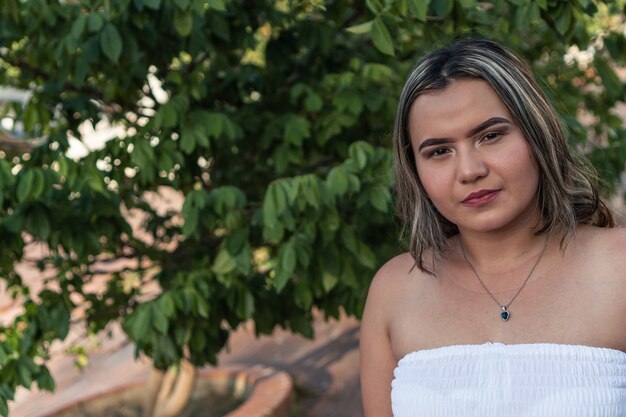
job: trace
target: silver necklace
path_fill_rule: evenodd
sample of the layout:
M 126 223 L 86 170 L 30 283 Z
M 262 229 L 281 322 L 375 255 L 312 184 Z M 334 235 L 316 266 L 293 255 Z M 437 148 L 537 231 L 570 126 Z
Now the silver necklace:
M 504 305 L 497 300 L 495 296 L 491 293 L 482 280 L 474 267 L 467 257 L 461 239 L 459 239 L 461 249 L 463 256 L 465 260 L 484 289 L 488 294 L 498 305 L 501 309 L 500 316 L 503 321 L 508 321 L 511 315 L 508 308 L 513 302 L 521 292 L 530 278 L 543 256 L 547 248 L 548 238 L 546 237 L 542 251 L 539 256 L 522 285 L 513 297 L 508 304 Z

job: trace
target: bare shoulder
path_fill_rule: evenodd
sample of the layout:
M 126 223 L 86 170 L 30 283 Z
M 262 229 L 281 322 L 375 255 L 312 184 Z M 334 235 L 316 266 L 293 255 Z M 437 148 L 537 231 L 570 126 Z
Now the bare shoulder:
M 362 328 L 375 323 L 378 328 L 378 332 L 383 332 L 388 335 L 389 325 L 395 315 L 396 317 L 398 307 L 411 282 L 416 280 L 409 279 L 416 273 L 417 268 L 414 268 L 414 261 L 412 257 L 409 253 L 403 253 L 393 258 L 384 264 L 376 273 L 370 285 L 367 296 L 362 322 Z
M 580 226 L 576 234 L 578 240 L 583 240 L 587 249 L 592 257 L 600 257 L 602 261 L 617 264 L 622 263 L 626 266 L 626 236 L 626 228 L 622 227 L 605 228 L 590 226 Z
M 590 277 L 594 277 L 597 288 L 604 287 L 607 294 L 620 294 L 619 301 L 623 306 L 626 314 L 626 299 L 620 295 L 626 293 L 626 228 L 619 227 L 611 228 L 604 228 L 589 226 L 580 226 L 576 233 L 576 245 L 581 249 L 578 255 L 583 260 Z
M 579 254 L 583 261 L 586 281 L 591 285 L 586 293 L 586 297 L 594 297 L 595 302 L 591 303 L 602 318 L 596 322 L 594 332 L 601 332 L 600 343 L 626 352 L 626 333 L 624 333 L 623 323 L 626 318 L 626 273 L 626 229 L 618 227 L 614 228 L 603 228 L 584 226 L 576 234 L 577 245 L 583 249 Z
M 392 415 L 390 396 L 391 382 L 393 378 L 393 373 L 397 360 L 393 352 L 389 335 L 389 323 L 395 312 L 394 308 L 406 282 L 414 263 L 411 255 L 406 253 L 395 257 L 382 266 L 376 274 L 370 286 L 360 329 L 360 372 L 363 407 L 365 416 L 388 417 Z
M 407 278 L 417 269 L 414 268 L 415 262 L 412 256 L 408 252 L 399 255 L 386 262 L 378 271 L 374 277 L 370 287 L 370 291 L 373 295 L 380 294 L 382 295 L 392 293 L 401 290 L 401 287 L 406 284 Z

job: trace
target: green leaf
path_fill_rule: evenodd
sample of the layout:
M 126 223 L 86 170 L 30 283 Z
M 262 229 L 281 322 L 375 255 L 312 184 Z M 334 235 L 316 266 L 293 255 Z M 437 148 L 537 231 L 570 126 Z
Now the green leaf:
M 366 5 L 371 12 L 375 14 L 378 14 L 383 8 L 383 6 L 380 0 L 366 0 Z
M 219 138 L 224 132 L 226 130 L 232 128 L 227 125 L 231 124 L 230 119 L 226 116 L 222 114 L 218 113 L 210 113 L 206 119 L 205 127 L 207 133 L 210 137 Z
M 37 107 L 37 105 L 32 102 L 25 107 L 23 116 L 24 128 L 26 131 L 30 131 L 34 129 L 39 122 L 39 113 Z
M 430 0 L 408 0 L 408 5 L 410 10 L 412 14 L 422 22 L 426 21 L 427 13 Z
M 127 318 L 127 324 L 130 328 L 129 329 L 130 336 L 136 341 L 141 340 L 146 337 L 150 333 L 149 329 L 149 325 L 150 319 L 149 311 L 145 305 L 141 305 Z
M 186 154 L 191 154 L 194 150 L 196 146 L 196 136 L 194 132 L 191 128 L 185 127 L 182 131 L 180 141 L 180 146 L 182 151 Z
M 332 168 L 328 175 L 327 180 L 327 185 L 334 195 L 339 196 L 343 195 L 347 191 L 348 187 L 348 178 L 345 171 L 343 167 L 338 166 L 333 168 Z
M 476 0 L 458 0 L 460 5 L 464 8 L 467 9 L 471 8 L 472 7 L 476 4 Z
M 71 32 L 70 30 L 71 35 L 75 38 L 80 38 L 84 31 L 87 19 L 87 16 L 81 14 L 74 22 L 72 25 Z
M 154 10 L 158 10 L 161 6 L 161 0 L 143 0 L 143 3 L 145 6 Z
M 373 147 L 369 143 L 361 141 L 359 141 L 350 145 L 348 152 L 351 160 L 355 161 L 359 169 L 363 169 L 367 165 L 368 155 L 373 155 L 374 151 Z
M 356 237 L 353 230 L 348 227 L 342 227 L 341 237 L 343 242 L 346 248 L 353 254 L 358 255 L 358 246 Z
M 190 328 L 186 326 L 181 326 L 179 325 L 174 328 L 174 341 L 175 339 L 177 345 L 182 346 L 186 345 L 191 339 L 191 330 Z M 193 334 L 197 334 L 199 332 L 197 332 Z
M 373 21 L 369 21 L 364 23 L 353 26 L 346 29 L 349 32 L 355 34 L 365 34 L 370 33 L 372 29 Z
M 174 26 L 178 34 L 182 37 L 186 37 L 190 35 L 192 30 L 193 22 L 193 14 L 191 10 L 185 10 L 175 9 L 174 14 Z
M 453 8 L 454 2 L 454 0 L 434 0 L 433 5 L 435 13 L 437 16 L 442 17 L 448 16 L 451 12 Z
M 398 0 L 397 3 L 398 12 L 401 17 L 406 17 L 408 14 L 408 7 L 407 0 Z M 387 3 L 389 6 L 390 1 L 388 0 Z
M 307 309 L 311 307 L 313 302 L 313 295 L 310 288 L 309 283 L 304 281 L 298 281 L 295 285 L 294 289 L 294 293 L 295 301 L 296 305 L 303 309 Z
M 207 3 L 210 9 L 222 12 L 226 12 L 226 7 L 224 1 L 222 0 L 207 0 Z
M 209 26 L 214 34 L 226 42 L 230 42 L 231 33 L 229 24 L 224 15 L 213 13 L 209 14 Z
M 394 49 L 391 37 L 389 31 L 380 17 L 378 17 L 373 21 L 371 34 L 373 42 L 377 49 L 385 54 L 394 56 Z
M 105 22 L 105 21 L 101 14 L 97 13 L 92 13 L 88 15 L 87 27 L 89 31 L 89 32 L 94 33 L 100 31 Z
M 112 62 L 117 63 L 121 54 L 122 50 L 122 40 L 120 35 L 117 29 L 114 25 L 109 23 L 104 28 L 100 35 L 100 46 L 103 52 Z
M 0 367 L 4 366 L 8 361 L 8 356 L 5 350 L 2 345 L 1 343 L 0 345 Z
M 191 346 L 194 351 L 201 351 L 205 349 L 206 345 L 206 336 L 201 332 L 195 331 L 197 332 L 193 332 L 193 334 L 191 337 Z
M 534 24 L 539 24 L 541 21 L 541 11 L 539 6 L 537 3 L 533 3 L 529 6 L 528 13 L 528 21 Z
M 25 171 L 23 175 L 21 175 L 17 184 L 17 195 L 18 201 L 23 202 L 31 197 L 32 189 L 34 184 L 35 178 L 34 170 L 30 169 Z
M 184 236 L 187 237 L 191 236 L 197 229 L 199 217 L 198 208 L 189 209 L 184 218 L 184 222 L 182 231 Z
M 295 203 L 298 197 L 299 191 L 299 183 L 298 178 L 295 178 L 291 180 L 286 179 L 279 182 L 278 185 L 283 191 L 287 198 L 287 202 L 291 205 Z
M 369 269 L 373 270 L 376 265 L 376 260 L 374 255 L 370 248 L 363 243 L 359 242 L 358 244 L 359 248 L 359 254 L 360 254 L 357 258 L 361 264 Z
M 167 319 L 164 313 L 155 302 L 150 304 L 151 310 L 151 315 L 153 322 L 153 328 L 162 334 L 167 334 L 169 326 Z
M 28 389 L 30 389 L 32 383 L 32 379 L 33 375 L 24 360 L 19 360 L 16 365 L 18 377 L 21 385 Z
M 9 0 L 8 2 L 8 6 L 10 14 L 12 18 L 13 22 L 18 23 L 19 21 L 19 16 L 18 7 L 16 3 L 16 0 Z M 3 413 L 0 411 L 1 416 L 2 415 L 6 415 L 8 412 L 7 413 Z M 2 399 L 1 395 L 0 399 Z M 6 407 L 6 402 L 5 405 Z
M 38 207 L 29 214 L 26 220 L 25 227 L 28 231 L 42 240 L 45 240 L 49 237 L 51 229 L 47 213 L 43 210 Z
M 8 405 L 6 400 L 1 394 L 0 397 L 0 416 L 7 417 L 8 417 Z
M 293 240 L 290 240 L 282 245 L 279 251 L 279 262 L 275 271 L 276 275 L 274 281 L 274 286 L 279 293 L 285 286 L 287 282 L 292 276 L 296 266 L 296 251 L 294 245 Z
M 191 0 L 173 0 L 174 3 L 179 9 L 184 10 L 188 8 L 190 1 Z
M 351 260 L 343 263 L 342 267 L 341 276 L 341 280 L 342 284 L 354 289 L 359 289 L 359 283 L 353 268 Z
M 271 190 L 271 196 L 274 200 L 277 214 L 282 214 L 286 208 L 288 202 L 287 198 L 288 196 L 285 188 L 281 187 L 279 182 L 277 181 L 272 184 Z
M 327 293 L 331 291 L 336 285 L 338 282 L 338 277 L 334 274 L 329 271 L 324 271 L 322 275 L 322 284 L 325 292 Z
M 265 227 L 272 228 L 276 225 L 278 217 L 278 211 L 276 205 L 275 199 L 273 196 L 273 184 L 271 184 L 266 191 L 264 199 L 262 208 L 263 212 L 263 222 Z
M 325 211 L 324 215 L 319 224 L 322 229 L 327 237 L 332 237 L 339 228 L 341 221 L 338 211 L 332 205 Z
M 221 249 L 215 259 L 212 267 L 212 271 L 217 274 L 226 274 L 235 270 L 236 266 L 236 259 L 225 249 Z
M 607 61 L 601 58 L 596 58 L 594 61 L 594 65 L 599 75 L 602 80 L 603 85 L 607 94 L 611 97 L 619 99 L 622 95 L 623 88 L 622 82 L 613 69 L 608 63 Z
M 178 114 L 174 105 L 171 101 L 161 106 L 157 114 L 157 115 L 161 115 L 162 119 L 162 123 L 163 127 L 167 128 L 176 126 L 178 119 Z
M 232 140 L 236 139 L 240 133 L 240 127 L 234 123 L 228 116 L 224 114 L 220 114 L 221 122 L 223 126 L 223 132 L 226 139 Z
M 171 317 L 176 313 L 174 301 L 171 293 L 165 291 L 159 299 L 160 307 L 166 317 Z
M 201 317 L 207 319 L 209 316 L 209 307 L 207 302 L 205 298 L 204 298 L 196 291 L 193 292 L 194 296 L 193 298 L 197 314 Z
M 286 142 L 290 143 L 297 146 L 301 146 L 304 138 L 310 137 L 310 124 L 308 120 L 301 116 L 294 115 L 290 115 L 285 124 L 284 132 L 283 136 Z
M 251 293 L 247 290 L 243 289 L 239 297 L 238 304 L 238 315 L 241 319 L 246 320 L 252 317 L 253 312 L 254 314 L 255 305 L 254 298 Z
M 566 4 L 565 3 L 562 13 L 557 17 L 555 22 L 557 30 L 561 35 L 565 35 L 569 29 L 572 21 L 572 7 Z
M 312 339 L 314 334 L 313 328 L 310 320 L 305 317 L 301 316 L 289 317 L 290 326 L 293 331 L 302 335 L 307 338 Z
M 32 170 L 34 174 L 33 179 L 33 183 L 30 194 L 34 198 L 38 198 L 42 195 L 46 188 L 46 178 L 44 173 L 41 168 L 35 168 Z
M 317 112 L 321 110 L 323 106 L 323 102 L 320 96 L 315 93 L 311 92 L 310 92 L 307 96 L 304 103 L 305 105 L 305 109 L 310 112 Z
M 293 240 L 290 240 L 286 243 L 285 243 L 281 249 L 283 249 L 280 258 L 280 266 L 289 274 L 294 273 L 297 261 L 296 257 L 296 253 Z
M 305 84 L 301 83 L 296 83 L 295 85 L 291 87 L 290 92 L 290 96 L 291 102 L 295 104 L 297 103 L 297 99 L 307 92 L 311 90 L 309 86 Z
M 55 382 L 50 373 L 47 367 L 43 366 L 40 366 L 39 371 L 40 371 L 36 378 L 37 386 L 38 384 L 39 389 L 48 391 L 53 392 L 56 387 Z
M 386 214 L 389 210 L 389 203 L 391 199 L 391 195 L 388 188 L 382 185 L 379 185 L 372 188 L 369 193 L 369 200 L 372 205 L 378 210 Z

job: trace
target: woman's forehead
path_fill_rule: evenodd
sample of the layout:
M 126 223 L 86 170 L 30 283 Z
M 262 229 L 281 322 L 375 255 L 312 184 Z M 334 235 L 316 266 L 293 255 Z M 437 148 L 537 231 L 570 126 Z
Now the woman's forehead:
M 496 93 L 485 81 L 472 79 L 454 80 L 449 86 L 440 90 L 430 91 L 419 96 L 410 107 L 408 126 L 412 141 L 418 140 L 428 137 L 449 137 L 462 136 L 465 132 L 494 117 L 500 117 L 513 121 L 508 109 Z

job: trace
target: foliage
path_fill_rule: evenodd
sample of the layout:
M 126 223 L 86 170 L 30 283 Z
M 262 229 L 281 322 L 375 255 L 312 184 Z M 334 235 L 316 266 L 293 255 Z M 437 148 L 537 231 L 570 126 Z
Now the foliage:
M 99 332 L 118 319 L 139 351 L 149 355 L 158 369 L 179 362 L 187 350 L 192 364 L 214 363 L 228 336 L 242 321 L 253 319 L 258 333 L 267 333 L 279 325 L 312 338 L 311 313 L 314 306 L 334 317 L 341 307 L 349 314 L 360 316 L 371 276 L 380 263 L 398 251 L 396 223 L 392 213 L 389 138 L 398 91 L 414 60 L 424 52 L 466 32 L 503 41 L 527 57 L 565 118 L 575 144 L 585 151 L 613 188 L 626 162 L 626 130 L 612 110 L 624 97 L 624 84 L 614 70 L 626 63 L 626 44 L 623 27 L 624 2 L 531 0 L 481 2 L 473 0 L 386 0 L 348 1 L 297 0 L 91 0 L 48 2 L 43 0 L 0 0 L 0 84 L 31 90 L 34 95 L 25 107 L 11 102 L 0 107 L 4 122 L 32 137 L 44 136 L 48 141 L 27 154 L 7 155 L 0 162 L 0 276 L 14 295 L 24 300 L 23 313 L 0 330 L 0 414 L 7 415 L 7 404 L 17 386 L 55 388 L 44 362 L 52 342 L 66 337 L 73 312 L 82 311 L 90 332 Z M 55 274 L 43 292 L 31 294 L 14 266 L 25 259 L 26 239 L 46 243 L 50 253 L 33 263 Z M 67 156 L 70 138 L 81 138 L 79 126 L 104 122 L 123 127 L 124 132 L 77 161 Z M 154 192 L 173 189 L 185 199 L 181 210 L 162 211 L 153 203 Z M 575 48 L 594 52 L 591 62 L 562 59 Z M 141 233 L 129 224 L 127 212 L 142 213 Z M 115 259 L 137 260 L 116 269 Z M 92 286 L 105 271 L 106 285 Z M 590 122 L 584 125 L 575 118 L 583 113 Z

